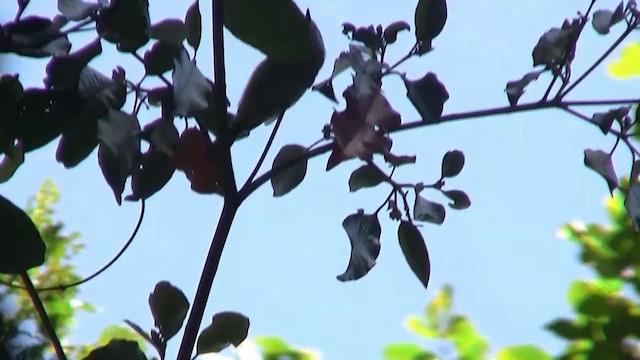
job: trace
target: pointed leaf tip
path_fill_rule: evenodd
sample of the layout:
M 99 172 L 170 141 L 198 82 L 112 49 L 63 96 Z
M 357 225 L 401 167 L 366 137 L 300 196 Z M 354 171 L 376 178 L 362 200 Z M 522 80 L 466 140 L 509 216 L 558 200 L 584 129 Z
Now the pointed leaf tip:
M 0 195 L 0 235 L 0 273 L 11 274 L 18 274 L 43 264 L 45 260 L 45 252 L 46 248 L 42 238 L 36 226 L 26 213 L 15 205 L 8 199 Z
M 600 175 L 606 180 L 611 194 L 618 186 L 618 179 L 613 164 L 610 153 L 600 150 L 585 149 L 584 154 L 584 164 L 586 166 Z
M 349 263 L 344 273 L 337 276 L 337 279 L 343 282 L 357 280 L 363 277 L 373 268 L 380 253 L 380 241 L 381 229 L 380 224 L 375 214 L 365 214 L 361 210 L 359 212 L 348 216 L 343 220 L 342 225 L 349 237 L 351 248 L 351 253 Z
M 407 221 L 401 221 L 398 228 L 398 234 L 399 242 L 405 258 L 409 266 L 426 289 L 429 282 L 431 267 L 429 256 L 425 242 L 421 234 L 415 225 Z
M 271 169 L 275 169 L 294 159 L 298 159 L 303 158 L 303 160 L 299 161 L 285 169 L 273 175 L 271 181 L 274 197 L 281 197 L 288 193 L 298 186 L 304 179 L 306 175 L 308 159 L 305 156 L 309 150 L 306 147 L 295 144 L 290 144 L 282 147 L 274 159 Z

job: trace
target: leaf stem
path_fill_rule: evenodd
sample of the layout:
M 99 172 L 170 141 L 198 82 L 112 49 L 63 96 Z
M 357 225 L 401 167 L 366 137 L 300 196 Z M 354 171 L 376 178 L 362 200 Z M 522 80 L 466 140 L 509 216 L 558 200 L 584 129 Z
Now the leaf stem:
M 242 188 L 248 186 L 255 177 L 263 164 L 270 149 L 272 145 L 276 135 L 282 122 L 285 112 L 282 112 L 278 118 L 276 122 L 268 140 L 261 154 L 259 159 L 254 168 L 251 174 L 250 174 Z
M 43 326 L 49 338 L 59 360 L 65 360 L 67 359 L 59 339 L 47 314 L 43 304 L 27 272 L 25 271 L 20 273 L 20 277 L 29 294 L 29 296 L 37 312 Z

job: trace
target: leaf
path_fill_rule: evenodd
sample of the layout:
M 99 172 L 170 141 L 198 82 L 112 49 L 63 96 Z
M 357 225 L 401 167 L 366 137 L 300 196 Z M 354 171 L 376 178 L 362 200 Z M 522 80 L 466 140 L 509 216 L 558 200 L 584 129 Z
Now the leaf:
M 444 178 L 451 178 L 457 176 L 462 170 L 464 166 L 465 162 L 465 156 L 463 152 L 459 150 L 453 150 L 447 152 L 443 157 L 441 167 L 441 176 Z
M 327 165 L 327 171 L 344 161 L 356 157 L 365 160 L 370 160 L 374 153 L 387 153 L 391 148 L 392 142 L 385 134 L 399 127 L 401 123 L 400 114 L 395 111 L 383 95 L 379 92 L 359 98 L 356 95 L 354 86 L 350 86 L 343 94 L 347 103 L 346 109 L 340 112 L 334 111 L 331 121 L 331 129 L 335 137 L 333 152 L 330 156 Z
M 545 328 L 560 337 L 567 340 L 571 340 L 588 339 L 591 335 L 589 329 L 582 324 L 574 320 L 564 319 L 557 319 L 545 325 Z
M 640 160 L 636 160 L 633 164 L 629 181 L 629 188 L 625 196 L 624 205 L 633 224 L 636 231 L 640 231 L 640 183 L 638 179 L 640 175 Z
M 190 46 L 197 52 L 200 45 L 201 40 L 202 24 L 201 14 L 199 8 L 199 0 L 195 0 L 192 5 L 188 9 L 185 18 L 184 22 L 187 28 L 187 41 Z
M 58 4 L 57 7 L 59 12 L 68 19 L 74 21 L 80 21 L 88 17 L 92 14 L 96 12 L 101 7 L 99 3 L 89 2 L 82 0 L 58 0 Z
M 145 69 L 147 75 L 155 75 L 159 76 L 170 70 L 174 70 L 174 58 L 179 57 L 181 53 L 182 49 L 180 46 L 163 41 L 158 41 L 150 48 L 152 49 L 146 51 L 143 57 Z
M 351 246 L 351 253 L 349 263 L 344 273 L 337 276 L 337 279 L 343 282 L 357 280 L 366 275 L 375 265 L 380 252 L 380 242 L 381 228 L 376 214 L 365 214 L 360 209 L 357 213 L 349 215 L 343 220 L 342 225 L 346 232 L 349 238 Z
M 383 354 L 385 360 L 436 360 L 437 358 L 435 354 L 422 348 L 420 345 L 412 343 L 396 343 L 388 345 L 384 348 Z
M 5 182 L 9 180 L 15 173 L 19 167 L 23 164 L 25 159 L 22 145 L 19 141 L 17 144 L 11 146 L 10 150 L 5 153 L 4 157 L 0 163 L 0 184 Z
M 82 71 L 92 59 L 102 53 L 102 49 L 99 37 L 82 48 L 71 54 L 53 57 L 46 66 L 46 70 L 47 76 L 44 81 L 47 87 L 59 89 L 78 89 L 80 77 Z
M 294 63 L 302 61 L 308 58 L 313 50 L 314 44 L 312 40 L 313 30 L 310 24 L 311 22 L 300 10 L 293 0 L 274 0 L 267 2 L 260 0 L 224 0 L 224 20 L 225 26 L 234 36 L 265 54 L 270 59 L 283 63 Z
M 542 70 L 533 71 L 526 74 L 519 80 L 513 81 L 508 82 L 506 86 L 505 91 L 507 94 L 510 105 L 513 106 L 517 105 L 518 100 L 524 93 L 527 86 L 533 81 L 538 79 L 541 74 L 548 69 L 540 69 Z
M 127 90 L 124 78 L 124 70 L 118 67 L 113 71 L 111 79 L 107 77 L 91 67 L 87 66 L 80 72 L 78 86 L 78 91 L 83 98 L 91 102 L 96 101 L 101 104 L 106 108 L 110 108 L 117 110 L 121 108 L 126 101 Z
M 606 180 L 611 194 L 618 186 L 618 179 L 613 166 L 612 159 L 610 154 L 601 150 L 586 149 L 584 152 L 584 164 L 586 166 L 600 175 Z
M 622 1 L 621 1 L 614 11 L 606 10 L 602 9 L 594 11 L 592 18 L 592 25 L 596 32 L 601 35 L 605 35 L 609 33 L 611 27 L 620 22 L 624 20 L 624 5 Z
M 421 116 L 423 121 L 429 123 L 435 123 L 439 122 L 442 114 L 445 102 L 449 99 L 449 95 L 445 87 L 437 78 L 435 73 L 429 71 L 423 78 L 413 81 L 408 80 L 403 76 L 404 83 L 407 90 L 407 96 Z M 430 0 L 433 1 L 440 1 L 438 0 Z
M 284 164 L 295 159 L 305 157 L 304 161 L 299 161 L 284 170 L 277 173 L 271 178 L 271 184 L 274 192 L 273 197 L 280 197 L 288 193 L 299 185 L 303 181 L 307 171 L 307 167 L 308 159 L 305 158 L 308 151 L 306 147 L 295 144 L 290 144 L 282 147 L 275 157 L 272 165 L 272 169 L 278 168 Z
M 25 212 L 19 208 L 6 198 L 0 195 L 0 235 L 0 273 L 9 274 L 19 274 L 32 268 L 37 267 L 43 264 L 45 260 L 45 245 L 41 236 L 38 230 L 33 222 Z
M 449 285 L 445 285 L 438 290 L 436 296 L 428 303 L 426 311 L 426 318 L 429 328 L 439 331 L 441 327 L 440 324 L 442 318 L 451 318 L 451 312 L 453 304 L 453 288 Z
M 187 28 L 185 24 L 182 20 L 173 18 L 168 18 L 150 26 L 150 37 L 167 43 L 180 46 L 187 37 Z
M 136 201 L 142 199 L 147 199 L 163 188 L 169 181 L 172 177 L 176 169 L 171 160 L 168 154 L 152 149 L 143 154 L 141 160 L 141 167 L 133 172 L 131 186 L 132 194 L 127 196 L 124 200 L 131 201 Z
M 110 5 L 106 8 L 101 10 L 96 21 L 96 29 L 99 35 L 106 40 L 117 45 L 117 49 L 122 52 L 133 52 L 146 44 L 150 38 L 150 28 L 149 7 L 148 0 L 111 0 Z
M 151 344 L 153 344 L 153 342 L 151 338 L 147 332 L 142 329 L 142 327 L 130 320 L 126 319 L 125 318 L 124 322 L 128 325 L 138 334 Z
M 97 136 L 98 124 L 97 120 L 94 116 L 89 108 L 85 107 L 75 118 L 71 119 L 67 123 L 58 144 L 56 152 L 56 160 L 64 165 L 65 168 L 71 168 L 76 166 L 90 155 L 99 143 Z
M 521 345 L 517 346 L 511 346 L 503 348 L 497 352 L 497 360 L 550 360 L 554 358 L 545 352 L 536 346 L 529 345 Z
M 420 196 L 416 192 L 416 199 L 414 204 L 413 215 L 415 220 L 428 222 L 440 225 L 445 221 L 446 212 L 444 206 L 438 203 L 432 202 Z
M 249 319 L 245 316 L 236 312 L 226 311 L 215 314 L 212 319 L 212 323 L 201 332 L 197 340 L 196 349 L 197 355 L 205 353 L 215 352 L 219 352 L 230 345 L 238 346 L 246 339 L 250 325 Z
M 452 208 L 458 210 L 463 210 L 469 208 L 471 204 L 471 200 L 465 192 L 460 190 L 450 190 L 441 192 L 454 202 L 447 204 Z
M 447 21 L 447 5 L 445 0 L 419 0 L 415 10 L 415 16 L 414 14 L 416 40 L 420 46 L 420 53 L 426 53 L 432 48 L 431 43 L 442 31 Z
M 354 192 L 360 189 L 365 188 L 375 187 L 381 183 L 385 180 L 379 169 L 369 165 L 364 165 L 352 172 L 349 181 L 349 187 L 351 192 Z
M 415 155 L 411 156 L 405 155 L 398 156 L 391 153 L 385 153 L 384 156 L 385 161 L 389 164 L 395 167 L 397 167 L 408 164 L 413 164 L 416 162 L 417 158 Z
M 264 123 L 270 123 L 285 111 L 295 104 L 312 85 L 324 61 L 324 52 L 321 57 L 313 57 L 306 61 L 295 63 L 280 63 L 267 57 L 254 70 L 244 90 L 238 105 L 238 111 L 231 124 L 235 132 L 249 131 Z
M 276 355 L 284 354 L 290 352 L 294 349 L 288 344 L 284 338 L 272 336 L 266 337 L 265 335 L 260 337 L 256 337 L 254 340 L 261 348 L 265 357 Z
M 384 39 L 387 44 L 393 44 L 397 39 L 397 34 L 401 31 L 410 30 L 410 26 L 407 22 L 403 21 L 396 21 L 387 26 L 384 31 L 383 36 Z
M 414 315 L 415 316 L 411 316 L 405 320 L 404 325 L 406 328 L 414 334 L 422 337 L 428 339 L 436 339 L 439 335 L 437 329 L 426 325 L 422 319 Z
M 124 360 L 146 360 L 147 358 L 138 345 L 136 341 L 117 339 L 112 339 L 107 345 L 99 347 L 91 351 L 83 360 L 109 360 L 113 359 Z
M 620 57 L 615 61 L 609 64 L 607 68 L 609 75 L 619 80 L 628 79 L 634 77 L 640 76 L 640 42 L 632 42 L 623 47 Z
M 115 339 L 122 340 L 129 340 L 136 341 L 140 349 L 144 352 L 146 349 L 146 344 L 143 339 L 140 339 L 139 333 L 135 332 L 128 328 L 120 325 L 112 324 L 103 329 L 99 335 L 97 340 L 92 346 L 99 346 L 108 344 L 111 340 Z
M 399 243 L 406 261 L 413 272 L 423 285 L 426 289 L 429 282 L 431 267 L 429 256 L 423 237 L 414 224 L 404 220 L 399 224 L 398 233 Z
M 559 28 L 556 27 L 552 28 L 543 34 L 534 48 L 532 54 L 533 62 L 533 66 L 544 65 L 551 65 L 557 63 L 561 63 L 576 40 L 576 36 L 579 32 L 581 28 L 579 24 L 572 24 L 567 27 Z
M 332 80 L 342 73 L 352 67 L 356 71 L 356 75 L 364 73 L 371 69 L 376 61 L 371 58 L 371 50 L 363 46 L 354 44 L 349 44 L 349 51 L 345 51 L 340 54 L 338 58 L 334 61 L 334 65 L 331 76 L 327 79 L 313 86 L 311 90 L 318 91 L 336 103 L 338 102 L 333 89 Z
M 179 116 L 190 117 L 199 111 L 205 109 L 208 105 L 206 97 L 208 93 L 212 91 L 211 83 L 207 80 L 197 67 L 194 60 L 190 60 L 186 50 L 183 47 L 179 56 L 174 59 L 174 70 L 172 74 L 173 84 L 173 94 L 175 106 L 175 114 Z
M 191 184 L 191 189 L 197 193 L 208 194 L 214 193 L 219 194 L 223 194 L 224 184 L 222 183 L 224 171 L 221 164 L 219 145 L 216 143 L 211 143 L 207 136 L 199 130 L 195 128 L 187 128 L 181 135 L 177 147 L 171 157 L 174 165 L 177 169 L 184 172 Z
M 167 341 L 175 335 L 180 329 L 187 314 L 189 307 L 189 303 L 186 297 L 182 291 L 167 281 L 161 281 L 156 284 L 153 292 L 149 295 L 149 304 L 154 320 L 154 324 L 160 331 L 163 338 Z
M 37 16 L 29 16 L 21 18 L 18 22 L 9 22 L 2 25 L 4 34 L 11 34 L 8 44 L 5 44 L 3 52 L 13 52 L 19 55 L 36 58 L 41 58 L 53 56 L 60 56 L 68 54 L 71 48 L 71 44 L 68 39 L 68 35 L 62 35 L 60 29 L 66 24 L 66 19 L 62 16 L 56 16 L 53 20 Z
M 604 135 L 608 134 L 615 120 L 622 121 L 628 114 L 631 108 L 629 107 L 619 107 L 619 108 L 608 110 L 610 111 L 604 112 L 594 113 L 591 120 L 598 125 Z

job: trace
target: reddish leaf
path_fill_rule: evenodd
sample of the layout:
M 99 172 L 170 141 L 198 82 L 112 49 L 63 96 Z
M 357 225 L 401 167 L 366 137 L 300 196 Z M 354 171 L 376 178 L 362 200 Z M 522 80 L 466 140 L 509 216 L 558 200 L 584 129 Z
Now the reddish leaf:
M 216 193 L 221 194 L 223 189 L 222 180 L 222 170 L 219 159 L 219 146 L 215 143 L 211 143 L 209 139 L 202 132 L 195 128 L 189 128 L 182 133 L 176 149 L 172 156 L 172 159 L 176 169 L 183 171 L 188 179 L 191 183 L 191 189 L 196 192 L 206 194 Z
M 327 171 L 336 166 L 343 161 L 352 158 L 371 159 L 374 153 L 388 153 L 393 145 L 391 140 L 385 134 L 399 127 L 401 123 L 400 114 L 393 109 L 385 98 L 379 91 L 361 97 L 356 96 L 355 87 L 351 85 L 343 94 L 347 103 L 346 110 L 334 113 L 331 120 L 331 129 L 335 137 L 334 148 L 327 164 Z

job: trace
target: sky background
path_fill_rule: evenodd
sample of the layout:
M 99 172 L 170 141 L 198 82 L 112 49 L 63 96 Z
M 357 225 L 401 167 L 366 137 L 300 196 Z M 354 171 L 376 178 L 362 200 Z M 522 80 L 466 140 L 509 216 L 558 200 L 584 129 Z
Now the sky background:
M 215 312 L 227 310 L 240 311 L 251 318 L 250 336 L 281 335 L 295 345 L 319 349 L 325 359 L 379 359 L 384 345 L 400 341 L 421 341 L 401 326 L 407 315 L 420 313 L 442 284 L 454 285 L 455 310 L 468 315 L 481 333 L 490 339 L 492 352 L 505 345 L 535 343 L 557 354 L 563 344 L 541 327 L 551 319 L 571 314 L 564 296 L 571 281 L 592 275 L 577 262 L 577 247 L 555 235 L 561 225 L 575 219 L 604 222 L 603 198 L 608 194 L 605 182 L 582 165 L 584 148 L 609 149 L 614 139 L 604 137 L 600 130 L 562 112 L 551 110 L 443 124 L 393 135 L 395 153 L 417 154 L 418 163 L 397 170 L 397 180 L 433 182 L 439 175 L 441 157 L 447 150 L 460 149 L 466 153 L 466 165 L 461 175 L 446 184 L 467 191 L 474 204 L 463 212 L 450 211 L 443 226 L 425 225 L 421 230 L 429 248 L 432 266 L 431 282 L 426 292 L 405 263 L 396 238 L 397 224 L 381 213 L 382 249 L 377 265 L 360 281 L 341 283 L 335 277 L 346 269 L 350 252 L 349 240 L 340 223 L 360 207 L 371 213 L 389 193 L 386 187 L 349 194 L 348 175 L 361 164 L 353 160 L 325 173 L 326 155 L 311 161 L 305 181 L 286 197 L 274 199 L 268 183 L 243 204 L 234 223 L 214 285 L 203 323 L 207 324 Z M 449 2 L 449 19 L 443 32 L 434 42 L 435 51 L 400 68 L 413 80 L 433 70 L 450 92 L 445 114 L 508 105 L 504 85 L 532 70 L 531 52 L 541 34 L 587 8 L 588 1 L 486 1 L 458 0 Z M 177 172 L 167 186 L 147 202 L 146 220 L 131 248 L 110 270 L 81 288 L 80 299 L 100 307 L 101 313 L 80 315 L 72 341 L 92 343 L 104 327 L 128 318 L 148 329 L 154 324 L 146 301 L 156 282 L 166 280 L 181 288 L 189 299 L 193 297 L 222 202 L 220 197 L 194 194 L 182 173 Z M 80 231 L 87 246 L 76 260 L 79 274 L 90 274 L 110 259 L 129 237 L 139 213 L 139 204 L 126 202 L 119 208 L 100 171 L 95 153 L 75 169 L 67 170 L 55 161 L 56 142 L 27 155 L 26 162 L 8 183 L 0 185 L 0 193 L 23 206 L 47 177 L 51 177 L 62 192 L 57 215 L 71 231 Z M 341 23 L 385 25 L 403 19 L 412 23 L 415 1 L 396 2 L 375 0 L 297 0 L 300 9 L 309 9 L 323 35 L 328 57 L 317 81 L 330 75 L 334 58 L 349 45 L 341 31 Z M 291 142 L 308 145 L 318 139 L 334 108 L 342 110 L 345 102 L 335 105 L 317 93 L 310 92 L 287 113 L 266 167 L 280 147 Z M 233 111 L 252 69 L 264 56 L 226 33 L 228 92 Z M 638 92 L 638 81 L 613 81 L 602 66 L 570 95 L 571 99 L 625 98 Z M 573 72 L 580 75 L 625 27 L 619 24 L 608 37 L 598 36 L 589 25 L 580 42 Z M 252 169 L 271 129 L 260 126 L 249 139 L 238 143 L 233 150 L 238 179 L 244 179 Z M 135 59 L 116 52 L 113 46 L 103 40 L 103 55 L 89 64 L 108 76 L 117 64 L 125 66 L 128 78 L 136 82 L 145 70 Z M 405 96 L 406 91 L 398 77 L 384 82 L 384 93 L 406 123 L 420 118 Z M 7 72 L 20 72 L 23 85 L 42 86 L 45 61 L 13 58 Z M 210 4 L 202 0 L 203 40 L 197 59 L 203 74 L 212 78 Z M 190 1 L 149 1 L 152 23 L 168 17 L 183 18 Z M 402 56 L 413 45 L 413 34 L 405 32 L 387 54 L 389 63 Z M 522 101 L 540 99 L 550 77 L 547 73 L 531 86 Z M 55 1 L 33 1 L 26 14 L 53 15 Z M 619 174 L 628 174 L 629 158 L 623 153 L 615 159 Z M 14 1 L 0 1 L 0 14 L 14 14 Z M 93 38 L 89 34 L 71 37 L 76 49 Z M 333 84 L 340 95 L 350 77 L 346 74 Z M 169 354 L 176 354 L 182 331 L 169 344 Z M 158 116 L 157 110 L 139 116 L 144 124 Z M 618 2 L 602 0 L 597 7 L 614 8 Z M 429 199 L 446 200 L 433 193 Z M 582 108 L 588 115 L 595 109 Z

